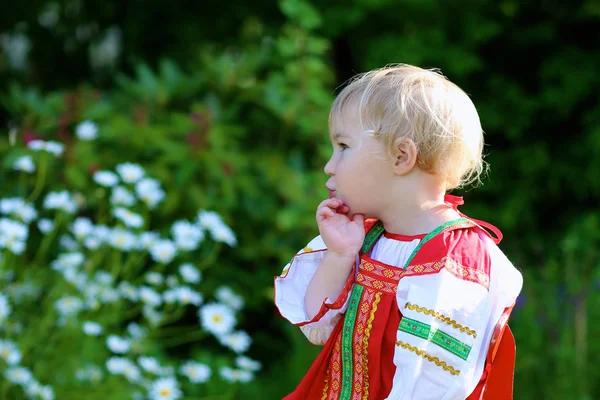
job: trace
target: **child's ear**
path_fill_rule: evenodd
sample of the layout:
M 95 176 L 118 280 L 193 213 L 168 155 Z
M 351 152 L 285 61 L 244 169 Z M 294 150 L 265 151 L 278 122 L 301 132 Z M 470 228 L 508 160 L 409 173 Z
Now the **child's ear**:
M 401 137 L 394 140 L 393 149 L 393 161 L 394 163 L 393 168 L 395 174 L 401 176 L 406 174 L 412 170 L 417 161 L 417 149 L 415 143 L 409 137 Z

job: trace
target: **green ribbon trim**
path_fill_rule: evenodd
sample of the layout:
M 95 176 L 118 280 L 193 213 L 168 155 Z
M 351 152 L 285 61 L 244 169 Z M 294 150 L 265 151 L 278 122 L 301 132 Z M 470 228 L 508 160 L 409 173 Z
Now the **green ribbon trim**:
M 347 400 L 351 399 L 353 382 L 353 346 L 352 344 L 354 331 L 358 308 L 364 289 L 364 287 L 360 285 L 354 285 L 348 307 L 347 312 L 345 316 L 342 334 L 342 342 L 341 344 L 342 352 L 341 356 L 342 360 L 342 387 L 341 387 L 339 400 Z
M 472 347 L 440 330 L 433 328 L 429 325 L 403 316 L 399 327 L 399 331 L 424 339 L 437 345 L 464 360 L 468 360 L 467 359 Z
M 381 234 L 384 232 L 384 227 L 382 222 L 379 219 L 375 224 L 369 231 L 366 236 L 361 250 L 362 254 L 368 254 L 368 253 Z

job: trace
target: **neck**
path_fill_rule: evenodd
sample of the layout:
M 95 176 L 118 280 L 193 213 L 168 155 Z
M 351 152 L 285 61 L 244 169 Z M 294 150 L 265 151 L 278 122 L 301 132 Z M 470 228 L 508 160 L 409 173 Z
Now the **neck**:
M 453 208 L 444 202 L 445 191 L 445 185 L 431 176 L 427 177 L 421 176 L 403 183 L 403 188 L 396 188 L 399 195 L 390 197 L 398 200 L 392 202 L 389 207 L 383 210 L 379 216 L 383 223 L 386 231 L 410 236 L 428 233 L 444 223 L 461 217 Z M 412 194 L 408 197 L 406 193 Z

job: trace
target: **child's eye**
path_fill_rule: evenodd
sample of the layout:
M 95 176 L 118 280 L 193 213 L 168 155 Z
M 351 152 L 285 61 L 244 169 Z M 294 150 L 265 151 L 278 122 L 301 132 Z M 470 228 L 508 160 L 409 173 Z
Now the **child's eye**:
M 338 145 L 341 149 L 343 151 L 349 148 L 349 146 L 348 146 L 344 143 L 338 143 Z

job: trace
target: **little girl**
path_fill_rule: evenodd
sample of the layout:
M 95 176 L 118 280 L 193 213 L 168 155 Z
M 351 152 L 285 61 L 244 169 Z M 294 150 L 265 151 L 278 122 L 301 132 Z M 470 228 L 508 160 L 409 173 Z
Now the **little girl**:
M 461 89 L 437 72 L 407 65 L 400 65 L 376 70 L 357 76 L 337 97 L 330 112 L 329 127 L 334 152 L 325 167 L 329 197 L 318 206 L 316 217 L 320 234 L 298 253 L 275 280 L 275 303 L 282 315 L 300 328 L 310 341 L 324 348 L 294 392 L 284 399 L 365 400 L 477 399 L 486 380 L 486 358 L 495 328 L 508 317 L 522 286 L 522 277 L 496 245 L 501 239 L 501 233 L 491 225 L 466 217 L 457 210 L 463 198 L 447 195 L 446 191 L 477 181 L 484 165 L 482 158 L 483 138 L 479 117 L 471 100 Z

